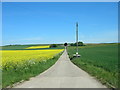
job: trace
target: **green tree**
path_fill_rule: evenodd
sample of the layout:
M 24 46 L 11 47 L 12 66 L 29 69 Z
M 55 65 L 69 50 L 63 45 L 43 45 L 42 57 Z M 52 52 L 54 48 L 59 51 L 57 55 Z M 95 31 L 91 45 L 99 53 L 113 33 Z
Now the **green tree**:
M 64 46 L 67 46 L 69 44 L 65 43 L 64 42 Z
M 78 47 L 79 46 L 84 46 L 84 43 L 79 41 L 78 43 Z M 77 44 L 76 43 L 72 43 L 69 45 L 74 46 L 76 46 Z
M 52 44 L 51 43 L 50 48 L 55 47 L 57 47 L 57 44 Z

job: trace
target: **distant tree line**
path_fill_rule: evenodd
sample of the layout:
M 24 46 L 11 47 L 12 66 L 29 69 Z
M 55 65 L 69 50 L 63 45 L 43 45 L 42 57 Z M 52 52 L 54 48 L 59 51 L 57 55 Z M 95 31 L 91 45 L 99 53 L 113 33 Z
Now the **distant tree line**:
M 59 45 L 55 44 L 51 44 L 50 47 L 51 48 L 57 47 Z
M 79 41 L 78 44 L 78 46 L 85 46 L 84 43 Z M 77 46 L 77 43 L 71 43 L 70 46 Z

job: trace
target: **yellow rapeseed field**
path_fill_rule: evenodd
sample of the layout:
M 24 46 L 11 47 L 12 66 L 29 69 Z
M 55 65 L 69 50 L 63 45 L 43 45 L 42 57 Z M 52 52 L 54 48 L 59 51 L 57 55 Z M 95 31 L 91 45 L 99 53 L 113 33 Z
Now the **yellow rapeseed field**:
M 0 54 L 2 51 L 2 68 L 8 69 L 9 68 L 13 68 L 22 66 L 35 64 L 36 62 L 45 61 L 51 58 L 52 58 L 57 54 L 63 51 L 63 49 L 53 49 L 49 50 L 4 50 L 0 51 Z
M 33 46 L 25 48 L 26 49 L 33 49 L 44 48 L 49 48 L 51 46 Z

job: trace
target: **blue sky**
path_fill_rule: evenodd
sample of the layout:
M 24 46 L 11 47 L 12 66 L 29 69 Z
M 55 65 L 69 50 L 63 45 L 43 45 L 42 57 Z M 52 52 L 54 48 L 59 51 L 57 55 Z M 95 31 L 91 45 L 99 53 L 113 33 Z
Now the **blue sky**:
M 79 24 L 79 41 L 82 41 L 86 43 L 98 43 L 113 42 L 117 42 L 118 40 L 118 9 L 117 2 L 89 2 L 38 2 L 10 2 L 12 3 L 5 2 L 7 3 L 3 3 L 2 12 L 3 20 L 2 24 L 3 28 L 2 34 L 3 40 L 3 45 L 12 44 L 39 44 L 58 43 L 71 42 L 75 42 L 75 23 L 78 22 Z

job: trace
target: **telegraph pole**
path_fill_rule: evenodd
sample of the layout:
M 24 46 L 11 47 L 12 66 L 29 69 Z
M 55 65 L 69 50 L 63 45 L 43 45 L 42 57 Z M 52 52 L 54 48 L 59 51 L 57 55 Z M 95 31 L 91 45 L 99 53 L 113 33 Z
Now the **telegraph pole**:
M 78 22 L 76 22 L 76 55 L 78 55 Z
M 78 22 L 76 22 L 76 54 L 73 54 L 73 57 L 79 57 L 82 56 L 78 54 Z

